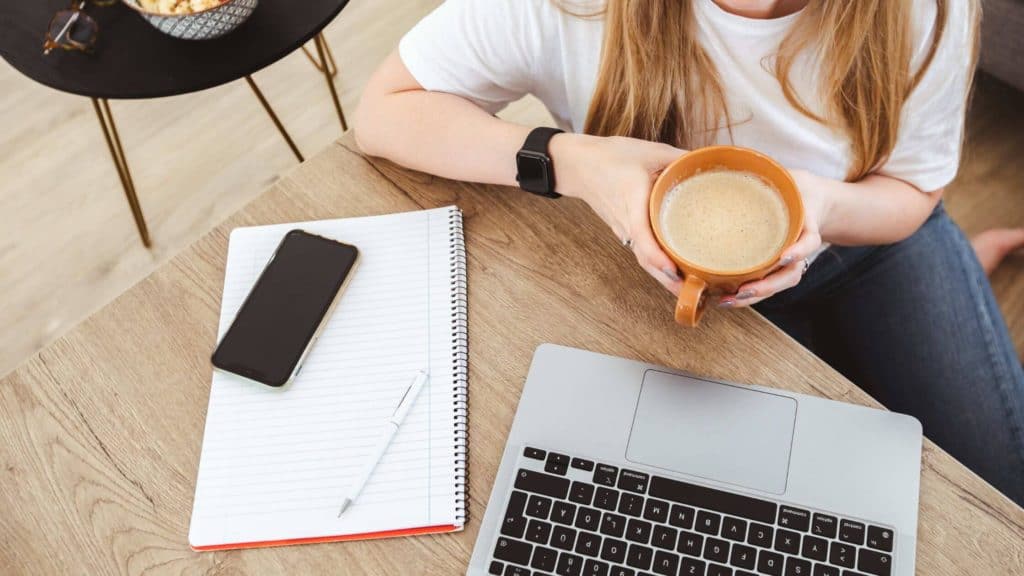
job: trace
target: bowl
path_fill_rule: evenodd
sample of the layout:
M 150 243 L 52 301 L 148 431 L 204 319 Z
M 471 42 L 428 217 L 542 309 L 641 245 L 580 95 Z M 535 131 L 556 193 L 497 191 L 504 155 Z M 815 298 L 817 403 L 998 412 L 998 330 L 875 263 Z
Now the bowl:
M 166 14 L 145 10 L 137 0 L 122 0 L 126 5 L 137 12 L 153 26 L 162 32 L 176 38 L 192 40 L 205 40 L 220 37 L 235 29 L 248 19 L 258 4 L 258 0 L 229 0 L 217 6 L 188 14 Z

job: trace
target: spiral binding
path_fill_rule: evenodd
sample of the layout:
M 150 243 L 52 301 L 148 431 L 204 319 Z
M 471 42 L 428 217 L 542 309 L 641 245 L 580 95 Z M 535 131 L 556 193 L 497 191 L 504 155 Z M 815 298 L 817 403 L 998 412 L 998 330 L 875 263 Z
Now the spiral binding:
M 456 523 L 464 524 L 467 512 L 465 500 L 467 477 L 468 395 L 468 330 L 467 301 L 467 263 L 463 230 L 462 211 L 454 206 L 449 215 L 449 235 L 450 239 L 449 262 L 451 269 L 450 291 L 452 340 L 452 365 L 455 388 L 453 396 L 454 407 L 455 447 L 455 473 L 454 482 L 456 497 Z

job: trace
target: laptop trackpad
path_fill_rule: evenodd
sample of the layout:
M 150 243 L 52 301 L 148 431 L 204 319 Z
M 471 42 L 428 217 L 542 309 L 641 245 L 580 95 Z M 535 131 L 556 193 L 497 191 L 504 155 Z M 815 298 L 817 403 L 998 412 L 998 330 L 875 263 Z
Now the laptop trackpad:
M 797 404 L 794 398 L 652 370 L 646 370 L 625 456 L 630 461 L 757 490 L 779 494 L 785 492 Z

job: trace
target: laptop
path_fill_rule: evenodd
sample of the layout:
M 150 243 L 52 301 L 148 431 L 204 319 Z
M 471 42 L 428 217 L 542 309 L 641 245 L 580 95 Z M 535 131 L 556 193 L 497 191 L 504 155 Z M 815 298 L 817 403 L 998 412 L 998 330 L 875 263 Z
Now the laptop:
M 565 576 L 861 576 L 909 576 L 914 573 L 922 436 L 921 423 L 909 416 L 774 389 L 709 380 L 671 369 L 545 343 L 535 353 L 467 572 L 470 576 L 512 576 L 554 574 Z

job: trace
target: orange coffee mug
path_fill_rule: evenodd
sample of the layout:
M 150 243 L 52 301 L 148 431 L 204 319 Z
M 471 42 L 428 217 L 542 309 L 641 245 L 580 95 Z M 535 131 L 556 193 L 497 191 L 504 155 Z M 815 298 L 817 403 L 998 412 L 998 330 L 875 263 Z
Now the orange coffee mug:
M 744 283 L 764 277 L 776 267 L 781 253 L 797 240 L 803 227 L 804 208 L 796 183 L 786 169 L 767 156 L 751 149 L 732 146 L 712 146 L 695 150 L 683 155 L 666 167 L 655 182 L 650 199 L 649 209 L 652 228 L 658 243 L 685 276 L 675 310 L 675 321 L 688 326 L 696 326 L 704 310 L 708 293 L 733 293 Z M 681 182 L 700 172 L 712 169 L 723 169 L 747 172 L 759 176 L 772 185 L 781 195 L 789 215 L 789 225 L 785 242 L 770 258 L 753 267 L 736 270 L 712 270 L 685 260 L 671 249 L 661 228 L 660 213 L 665 195 Z

